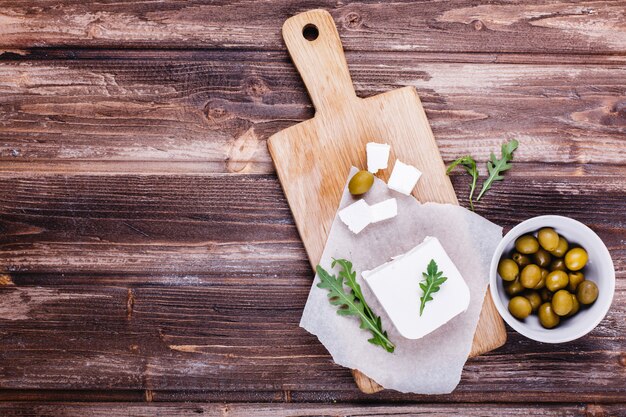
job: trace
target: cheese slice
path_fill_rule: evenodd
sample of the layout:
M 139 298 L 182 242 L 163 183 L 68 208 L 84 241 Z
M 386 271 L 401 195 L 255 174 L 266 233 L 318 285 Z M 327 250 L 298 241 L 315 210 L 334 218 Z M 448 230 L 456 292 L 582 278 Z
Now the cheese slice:
M 371 222 L 374 223 L 378 222 L 392 218 L 396 216 L 398 211 L 396 198 L 391 198 L 370 206 L 371 214 Z
M 365 200 L 359 199 L 358 201 L 344 208 L 338 212 L 338 215 L 341 220 L 353 233 L 357 234 L 361 231 L 368 225 L 371 223 L 371 209 Z
M 427 237 L 423 242 L 406 253 L 370 271 L 364 271 L 362 275 L 365 281 L 375 295 L 396 328 L 403 337 L 410 339 L 418 339 L 423 337 L 442 326 L 456 316 L 467 310 L 470 300 L 470 290 L 460 273 L 445 251 L 438 239 L 433 237 Z M 437 264 L 439 269 L 447 279 L 440 287 L 440 290 L 432 295 L 432 301 L 427 302 L 420 317 L 420 297 L 424 294 L 419 285 L 424 279 L 422 273 L 426 272 L 428 264 L 433 258 Z
M 422 174 L 418 169 L 413 166 L 403 163 L 397 159 L 388 182 L 388 187 L 405 195 L 409 195 L 412 191 Z
M 379 169 L 386 169 L 388 165 L 388 161 L 390 152 L 390 145 L 372 142 L 366 144 L 367 161 L 368 171 L 374 174 L 378 172 Z

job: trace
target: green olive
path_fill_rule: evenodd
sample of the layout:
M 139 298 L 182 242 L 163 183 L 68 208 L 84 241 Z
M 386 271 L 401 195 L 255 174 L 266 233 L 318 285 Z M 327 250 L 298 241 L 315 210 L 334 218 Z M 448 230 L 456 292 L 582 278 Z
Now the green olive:
M 586 264 L 588 260 L 588 255 L 586 251 L 582 248 L 573 248 L 566 253 L 564 258 L 566 266 L 569 270 L 573 271 L 577 271 L 583 268 Z
M 550 264 L 549 268 L 551 271 L 560 270 L 565 271 L 566 269 L 565 263 L 563 259 L 561 258 L 555 258 Z
M 350 180 L 348 186 L 349 192 L 353 195 L 361 195 L 369 191 L 372 186 L 374 182 L 374 178 L 373 174 L 368 171 L 363 170 L 356 173 Z
M 559 316 L 553 312 L 551 303 L 547 302 L 539 307 L 538 311 L 538 315 L 540 323 L 544 328 L 550 329 L 555 327 L 559 324 L 560 320 Z
M 519 266 L 511 259 L 504 259 L 499 262 L 498 268 L 498 273 L 504 281 L 514 281 L 518 277 L 519 271 Z
M 554 295 L 551 302 L 553 311 L 560 316 L 566 316 L 572 310 L 573 306 L 572 298 L 570 293 L 566 290 L 558 290 Z
M 564 317 L 569 317 L 573 316 L 578 313 L 578 312 L 580 309 L 580 304 L 576 296 L 577 295 L 571 294 L 572 302 L 572 310 Z
M 558 244 L 556 249 L 552 251 L 551 252 L 552 255 L 556 257 L 563 257 L 568 250 L 569 246 L 568 241 L 560 235 Z
M 542 248 L 540 248 L 534 253 L 533 257 L 536 265 L 540 266 L 541 267 L 547 267 L 551 262 L 552 257 L 551 256 L 547 251 Z
M 553 296 L 553 293 L 546 288 L 544 288 L 540 290 L 540 295 L 542 299 L 542 301 L 547 302 L 551 301 Z
M 539 244 L 537 240 L 534 236 L 530 235 L 524 235 L 520 237 L 515 241 L 515 249 L 522 254 L 532 254 L 536 252 L 539 248 Z
M 506 292 L 509 296 L 513 296 L 518 294 L 522 292 L 524 289 L 519 279 L 516 279 L 516 280 L 510 283 L 506 283 L 504 287 Z
M 563 271 L 557 270 L 549 273 L 546 279 L 546 286 L 549 290 L 554 292 L 564 288 L 568 285 L 569 281 L 567 273 Z
M 589 305 L 596 301 L 599 293 L 598 287 L 593 281 L 585 280 L 579 284 L 576 291 L 576 295 L 579 302 L 584 305 Z
M 516 252 L 512 254 L 512 259 L 522 268 L 531 263 L 531 261 L 529 257 L 518 252 Z
M 545 286 L 545 279 L 549 273 L 549 272 L 547 269 L 543 268 L 541 268 L 541 278 L 539 282 L 534 288 L 534 289 L 538 290 L 544 288 Z
M 557 249 L 559 241 L 559 236 L 557 232 L 552 228 L 547 227 L 540 229 L 538 233 L 537 238 L 541 247 L 548 251 L 552 251 Z
M 532 307 L 530 301 L 526 298 L 522 296 L 514 296 L 509 302 L 508 308 L 511 314 L 518 319 L 522 320 L 529 316 L 532 311 Z
M 585 280 L 584 274 L 579 271 L 575 271 L 577 272 L 571 272 L 568 274 L 569 282 L 568 288 L 570 292 L 574 293 L 576 290 L 578 285 Z
M 526 288 L 533 289 L 538 285 L 541 280 L 541 271 L 540 267 L 534 264 L 528 264 L 521 272 L 520 277 L 520 281 L 522 285 Z
M 532 312 L 536 312 L 540 305 L 541 305 L 542 301 L 541 297 L 537 291 L 527 291 L 522 295 L 526 298 L 527 298 L 530 303 L 532 308 Z

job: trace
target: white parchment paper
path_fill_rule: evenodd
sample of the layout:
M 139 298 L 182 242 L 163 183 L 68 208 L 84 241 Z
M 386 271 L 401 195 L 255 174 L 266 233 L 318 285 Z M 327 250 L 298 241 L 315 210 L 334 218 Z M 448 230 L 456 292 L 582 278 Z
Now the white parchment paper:
M 384 329 L 388 331 L 390 340 L 396 345 L 395 352 L 390 354 L 380 347 L 367 343 L 370 333 L 359 328 L 357 317 L 343 317 L 336 314 L 336 308 L 328 302 L 327 291 L 318 288 L 319 278 L 315 278 L 299 325 L 317 337 L 330 353 L 336 363 L 351 369 L 358 369 L 387 389 L 422 394 L 442 394 L 452 392 L 459 383 L 463 366 L 469 354 L 487 286 L 491 258 L 502 236 L 502 228 L 468 210 L 456 205 L 431 203 L 421 204 L 412 196 L 406 196 L 389 189 L 383 181 L 376 179 L 372 189 L 363 197 L 371 205 L 392 197 L 398 200 L 398 216 L 392 219 L 369 225 L 357 235 L 352 234 L 336 215 L 320 264 L 330 272 L 332 258 L 345 258 L 352 262 L 367 302 L 376 314 L 381 316 Z M 401 337 L 361 277 L 361 271 L 370 270 L 421 243 L 426 236 L 437 237 L 469 286 L 471 297 L 469 309 L 432 333 L 419 340 L 409 340 Z M 348 191 L 346 182 L 339 210 L 355 201 Z M 356 173 L 357 169 L 353 167 L 348 178 Z

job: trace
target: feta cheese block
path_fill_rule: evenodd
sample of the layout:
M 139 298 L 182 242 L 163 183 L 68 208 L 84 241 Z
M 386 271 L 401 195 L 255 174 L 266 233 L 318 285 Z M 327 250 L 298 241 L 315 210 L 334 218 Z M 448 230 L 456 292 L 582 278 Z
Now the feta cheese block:
M 388 165 L 388 161 L 390 152 L 390 145 L 372 142 L 366 144 L 367 161 L 368 171 L 374 174 L 380 169 L 386 169 Z
M 338 215 L 341 220 L 353 233 L 357 234 L 361 231 L 368 225 L 371 223 L 371 208 L 364 199 L 359 199 L 358 201 L 344 208 L 338 212 Z
M 470 291 L 465 281 L 437 238 L 431 237 L 426 237 L 423 242 L 406 253 L 370 271 L 363 271 L 362 277 L 375 295 L 396 328 L 401 335 L 408 339 L 418 339 L 427 335 L 445 324 L 453 318 L 467 310 L 470 300 Z M 439 291 L 432 294 L 432 301 L 427 302 L 420 317 L 420 297 L 424 294 L 419 285 L 425 279 L 422 274 L 426 272 L 428 264 L 433 258 L 437 264 L 439 269 L 447 279 L 441 286 Z
M 422 174 L 423 173 L 413 166 L 403 163 L 397 159 L 387 185 L 389 188 L 406 195 L 410 194 L 417 183 Z
M 391 198 L 370 206 L 371 214 L 371 222 L 374 223 L 393 218 L 397 215 L 398 211 L 396 198 Z

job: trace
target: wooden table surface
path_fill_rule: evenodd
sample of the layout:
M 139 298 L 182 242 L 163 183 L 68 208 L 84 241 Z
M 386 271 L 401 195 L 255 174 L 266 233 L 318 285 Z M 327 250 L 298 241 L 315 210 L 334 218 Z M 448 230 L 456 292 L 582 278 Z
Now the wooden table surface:
M 406 415 L 626 415 L 626 1 L 397 1 L 338 2 L 324 1 L 108 1 L 104 2 L 0 0 L 0 415 L 102 416 L 203 415 L 213 416 Z M 505 140 L 516 138 L 521 142 L 512 171 L 477 206 L 477 212 L 507 229 L 527 218 L 542 214 L 561 214 L 584 221 L 604 239 L 615 261 L 617 284 L 613 306 L 599 326 L 583 339 L 555 346 L 533 342 L 509 330 L 506 346 L 467 362 L 460 385 L 450 396 L 403 395 L 389 390 L 370 396 L 358 392 L 349 370 L 336 366 L 317 339 L 297 326 L 313 276 L 265 144 L 270 134 L 313 116 L 311 103 L 280 38 L 280 26 L 287 17 L 313 7 L 328 8 L 337 23 L 358 95 L 367 96 L 410 84 L 418 89 L 445 162 L 470 152 L 479 160 L 483 174 L 486 158 Z M 452 177 L 459 199 L 466 205 L 468 178 L 460 172 Z

